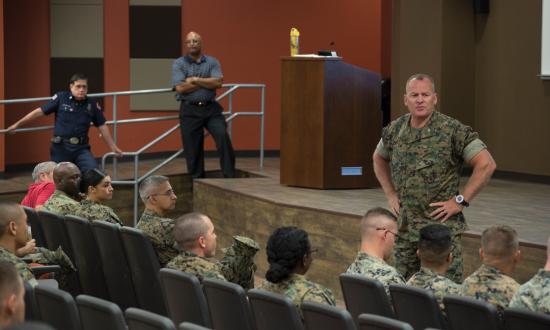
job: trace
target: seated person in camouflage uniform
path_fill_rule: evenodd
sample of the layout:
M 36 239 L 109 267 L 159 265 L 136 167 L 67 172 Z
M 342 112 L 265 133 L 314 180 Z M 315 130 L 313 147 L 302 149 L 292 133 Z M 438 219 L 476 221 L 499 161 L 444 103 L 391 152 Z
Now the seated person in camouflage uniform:
M 550 314 L 550 237 L 547 243 L 547 260 L 545 266 L 541 269 L 527 282 L 522 285 L 513 297 L 510 303 L 509 307 L 516 308 L 520 308 L 542 313 Z
M 368 278 L 380 281 L 384 286 L 389 298 L 389 284 L 405 284 L 405 280 L 399 272 L 393 267 L 386 262 L 393 256 L 393 250 L 397 233 L 397 221 L 395 215 L 386 209 L 379 207 L 368 210 L 361 220 L 361 245 L 360 250 L 355 260 L 349 267 L 346 272 L 349 273 L 362 275 Z
M 292 300 L 300 314 L 301 312 L 301 304 L 305 301 L 310 301 L 335 306 L 335 298 L 331 290 L 321 285 L 306 279 L 305 274 L 309 269 L 313 260 L 312 255 L 316 251 L 312 249 L 307 232 L 301 229 L 294 227 L 282 227 L 275 230 L 268 239 L 266 251 L 269 265 L 269 269 L 266 273 L 266 281 L 258 288 L 260 289 L 286 296 Z
M 508 306 L 512 298 L 520 286 L 514 279 L 510 277 L 514 270 L 516 265 L 520 259 L 520 252 L 517 232 L 513 228 L 504 225 L 490 227 L 484 230 L 482 234 L 481 241 L 480 256 L 482 264 L 477 270 L 464 280 L 462 288 L 464 295 L 488 302 L 496 306 L 501 311 Z
M 253 259 L 260 246 L 252 239 L 242 236 L 233 236 L 234 242 L 228 249 L 224 249 L 225 255 L 221 262 L 213 258 L 216 254 L 217 238 L 214 225 L 209 217 L 196 211 L 179 217 L 174 228 L 174 236 L 181 250 L 180 254 L 168 263 L 167 267 L 195 275 L 201 282 L 205 278 L 210 278 L 229 281 L 240 285 L 246 290 L 254 287 L 254 273 L 256 269 Z
M 177 245 L 173 237 L 174 219 L 164 217 L 167 213 L 175 208 L 177 197 L 173 190 L 167 177 L 158 175 L 154 175 L 148 177 L 141 182 L 139 189 L 140 197 L 145 205 L 144 211 L 136 227 L 144 232 L 149 238 L 157 254 L 161 267 L 165 267 L 166 264 L 178 254 Z
M 457 284 L 445 276 L 452 261 L 452 256 L 451 252 L 452 244 L 452 233 L 448 226 L 440 224 L 432 224 L 424 227 L 419 232 L 420 236 L 417 254 L 420 258 L 421 266 L 420 270 L 416 273 L 408 280 L 407 284 L 413 286 L 432 291 L 437 299 L 442 310 L 444 310 L 443 297 L 447 295 L 461 295 L 461 286 Z
M 16 251 L 27 244 L 29 240 L 28 233 L 27 216 L 23 209 L 19 204 L 9 201 L 0 201 L 0 260 L 8 261 L 14 265 L 24 281 L 28 281 L 33 286 L 38 284 L 31 270 L 30 266 L 16 255 Z M 71 273 L 76 270 L 67 255 L 59 248 L 55 251 L 50 251 L 44 248 L 36 247 L 33 246 L 33 253 L 27 255 L 33 262 L 43 264 L 56 264 L 61 267 L 60 282 L 66 275 Z
M 5 329 L 14 325 L 24 322 L 25 318 L 25 298 L 24 300 L 25 291 L 22 280 L 18 274 L 13 264 L 6 261 L 0 261 L 0 329 Z
M 49 211 L 61 215 L 77 215 L 80 209 L 79 198 L 79 191 L 81 176 L 79 168 L 71 162 L 61 162 L 55 166 L 53 173 L 53 177 L 56 189 L 43 206 L 43 210 Z
M 116 224 L 122 225 L 121 221 L 112 208 L 103 204 L 105 202 L 112 199 L 113 195 L 113 189 L 110 176 L 98 169 L 94 168 L 94 169 L 87 171 L 83 176 L 81 183 L 81 192 L 85 194 L 87 197 L 80 202 L 81 205 L 79 213 L 77 215 L 92 221 L 97 220 L 105 221 Z

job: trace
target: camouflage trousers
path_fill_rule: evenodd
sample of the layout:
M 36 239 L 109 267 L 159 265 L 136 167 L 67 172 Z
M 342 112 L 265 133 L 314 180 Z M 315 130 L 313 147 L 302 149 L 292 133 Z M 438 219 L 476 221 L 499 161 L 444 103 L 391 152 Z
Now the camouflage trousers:
M 420 269 L 420 261 L 417 255 L 418 241 L 410 240 L 406 232 L 401 234 L 401 232 L 395 244 L 394 253 L 395 267 L 403 276 L 407 280 Z M 462 283 L 463 269 L 464 268 L 462 255 L 461 234 L 453 235 L 452 244 L 452 254 L 453 260 L 445 276 L 456 283 Z

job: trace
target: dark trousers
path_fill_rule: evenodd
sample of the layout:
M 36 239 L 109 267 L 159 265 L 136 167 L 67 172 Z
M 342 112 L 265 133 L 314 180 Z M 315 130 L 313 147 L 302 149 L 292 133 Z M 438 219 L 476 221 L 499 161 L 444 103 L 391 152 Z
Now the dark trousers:
M 224 117 L 222 113 L 223 109 L 219 103 L 215 102 L 205 106 L 192 105 L 182 101 L 180 107 L 180 130 L 186 158 L 188 172 L 195 178 L 200 178 L 204 177 L 204 129 L 205 127 L 214 139 L 220 158 L 220 164 L 224 177 L 231 178 L 235 176 L 235 158 L 232 144 L 226 129 L 227 125 Z
M 83 175 L 86 171 L 97 167 L 97 164 L 93 155 L 90 150 L 90 144 L 78 145 L 74 145 L 67 142 L 62 142 L 60 143 L 51 143 L 50 154 L 51 160 L 57 163 L 62 162 L 71 162 L 75 164 L 80 170 Z

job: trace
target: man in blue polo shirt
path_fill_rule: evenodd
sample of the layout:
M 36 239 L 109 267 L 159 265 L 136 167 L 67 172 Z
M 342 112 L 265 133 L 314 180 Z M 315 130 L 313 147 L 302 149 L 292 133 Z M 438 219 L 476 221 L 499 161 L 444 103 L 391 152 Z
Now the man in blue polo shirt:
M 194 179 L 204 177 L 204 153 L 203 149 L 204 139 L 204 127 L 208 130 L 214 139 L 220 158 L 220 163 L 224 177 L 235 177 L 235 158 L 232 144 L 226 129 L 226 123 L 222 106 L 215 100 L 216 90 L 222 86 L 223 75 L 218 60 L 213 57 L 202 54 L 202 38 L 195 32 L 190 32 L 186 37 L 185 43 L 187 48 L 187 54 L 174 62 L 172 69 L 172 80 L 177 100 L 181 102 L 180 107 L 180 129 L 186 157 L 188 171 Z
M 7 133 L 14 134 L 16 129 L 40 117 L 55 113 L 54 134 L 51 140 L 50 156 L 52 161 L 59 162 L 71 162 L 77 165 L 83 173 L 98 166 L 90 150 L 88 142 L 88 131 L 91 123 L 99 129 L 102 137 L 112 151 L 120 155 L 122 151 L 117 147 L 112 138 L 109 129 L 105 124 L 106 120 L 98 102 L 87 97 L 88 81 L 83 74 L 74 74 L 70 80 L 70 91 L 57 92 L 48 103 L 32 111 L 15 123 L 7 128 Z

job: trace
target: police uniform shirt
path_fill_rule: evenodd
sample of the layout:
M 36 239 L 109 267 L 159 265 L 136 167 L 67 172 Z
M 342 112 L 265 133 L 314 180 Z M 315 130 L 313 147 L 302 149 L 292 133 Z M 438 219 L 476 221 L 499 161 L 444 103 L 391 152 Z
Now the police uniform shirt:
M 46 116 L 55 112 L 54 136 L 68 137 L 87 137 L 90 123 L 97 127 L 104 125 L 106 121 L 98 102 L 89 98 L 79 101 L 75 99 L 70 91 L 56 93 L 52 98 L 50 102 L 40 108 Z

